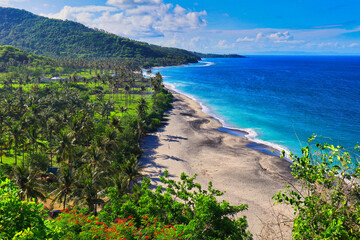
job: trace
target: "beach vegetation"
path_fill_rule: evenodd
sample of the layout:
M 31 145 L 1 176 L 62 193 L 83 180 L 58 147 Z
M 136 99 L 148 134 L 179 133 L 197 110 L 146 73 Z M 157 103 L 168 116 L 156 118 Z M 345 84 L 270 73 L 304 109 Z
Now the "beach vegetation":
M 357 146 L 353 152 L 346 151 L 342 146 L 335 146 L 328 143 L 312 145 L 316 138 L 316 136 L 309 138 L 309 146 L 302 148 L 302 157 L 293 156 L 292 173 L 294 177 L 302 187 L 300 188 L 290 184 L 285 191 L 281 191 L 273 197 L 279 203 L 284 203 L 289 205 L 293 208 L 295 217 L 293 221 L 293 239 L 360 239 L 360 192 L 359 179 L 360 169 L 356 160 Z
M 134 225 L 141 226 L 141 219 L 148 218 L 156 219 L 165 225 L 173 225 L 181 235 L 181 239 L 251 239 L 252 235 L 247 229 L 247 223 L 246 216 L 235 218 L 237 214 L 246 210 L 248 205 L 242 204 L 235 206 L 231 205 L 226 201 L 219 201 L 216 199 L 224 193 L 213 188 L 210 181 L 207 189 L 203 189 L 201 185 L 195 182 L 196 176 L 192 177 L 182 173 L 179 182 L 169 178 L 169 174 L 166 170 L 163 176 L 159 177 L 162 184 L 155 189 L 150 183 L 150 179 L 144 178 L 140 187 L 135 188 L 131 194 L 120 195 L 116 188 L 111 188 L 108 189 L 110 203 L 105 206 L 103 211 L 99 214 L 99 218 L 107 222 L 114 222 L 118 217 L 122 218 L 126 218 L 129 214 L 135 218 Z
M 49 232 L 44 220 L 47 214 L 42 204 L 38 204 L 33 201 L 22 201 L 22 192 L 13 182 L 6 178 L 1 173 L 0 180 L 0 239 L 47 239 L 47 235 Z

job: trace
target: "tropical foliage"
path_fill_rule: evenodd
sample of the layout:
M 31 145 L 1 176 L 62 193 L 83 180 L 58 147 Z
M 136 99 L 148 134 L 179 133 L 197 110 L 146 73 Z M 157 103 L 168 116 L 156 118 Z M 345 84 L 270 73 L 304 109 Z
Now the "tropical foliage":
M 0 239 L 46 239 L 48 229 L 45 225 L 44 219 L 47 214 L 41 204 L 37 204 L 34 202 L 21 201 L 21 191 L 8 179 L 7 179 L 2 176 L 0 178 Z M 22 238 L 26 235 L 29 238 Z
M 210 182 L 207 190 L 202 189 L 201 185 L 195 182 L 195 177 L 190 177 L 183 173 L 181 175 L 181 181 L 175 181 L 169 178 L 168 172 L 165 171 L 164 176 L 160 178 L 165 187 L 159 185 L 154 192 L 149 179 L 145 178 L 141 184 L 141 188 L 134 189 L 134 193 L 122 195 L 116 188 L 108 188 L 110 203 L 105 206 L 99 217 L 106 222 L 114 222 L 118 217 L 123 218 L 130 215 L 135 218 L 134 225 L 141 226 L 141 219 L 150 217 L 166 225 L 173 225 L 181 234 L 184 239 L 250 239 L 251 235 L 247 230 L 247 221 L 245 216 L 236 219 L 235 215 L 247 209 L 247 205 L 232 206 L 226 201 L 218 202 L 217 197 L 224 193 L 212 188 L 212 183 Z
M 302 157 L 293 156 L 292 173 L 301 185 L 301 189 L 288 186 L 286 191 L 280 192 L 273 197 L 280 203 L 285 203 L 291 205 L 294 210 L 295 217 L 293 227 L 293 239 L 360 239 L 360 187 L 358 182 L 360 170 L 355 159 L 355 155 L 345 151 L 342 147 L 329 144 L 322 144 L 318 143 L 315 150 L 312 150 L 311 145 L 302 149 Z M 314 136 L 309 139 L 310 144 L 315 138 Z

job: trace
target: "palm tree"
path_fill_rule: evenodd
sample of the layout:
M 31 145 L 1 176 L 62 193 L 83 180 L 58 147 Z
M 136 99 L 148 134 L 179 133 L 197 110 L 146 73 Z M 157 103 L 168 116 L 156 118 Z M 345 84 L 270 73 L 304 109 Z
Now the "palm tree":
M 102 136 L 101 141 L 101 145 L 104 152 L 109 155 L 114 151 L 117 149 L 118 145 L 118 139 L 117 141 L 118 131 L 114 128 L 107 128 Z
M 127 181 L 127 188 L 129 189 L 131 185 L 131 184 L 135 184 L 140 177 L 141 179 L 144 175 L 141 173 L 145 167 L 140 165 L 140 161 L 134 156 L 132 156 L 124 162 L 121 166 L 121 171 L 125 177 Z
M 28 166 L 17 166 L 14 168 L 12 180 L 14 181 L 14 182 L 19 188 L 21 190 L 20 195 L 20 200 L 24 200 L 26 199 L 27 201 L 33 199 L 37 202 L 38 199 L 45 200 L 46 198 L 44 194 L 42 193 L 43 189 L 43 185 L 37 180 L 41 173 L 37 170 Z
M 120 171 L 118 171 L 114 174 L 113 174 L 111 178 L 113 186 L 115 187 L 118 193 L 119 197 L 121 197 L 126 193 L 128 185 L 128 178 Z
M 29 129 L 26 134 L 26 136 L 28 140 L 28 143 L 31 147 L 32 145 L 32 154 L 34 155 L 36 150 L 36 154 L 38 151 L 39 146 L 41 147 L 45 147 L 45 144 L 43 142 L 39 141 L 40 136 L 39 135 L 38 129 L 33 126 L 35 125 L 31 125 Z
M 161 88 L 162 88 L 163 80 L 163 79 L 160 73 L 159 72 L 155 74 L 155 77 L 151 78 L 151 84 L 153 87 L 154 93 L 155 95 L 160 92 Z
M 74 191 L 74 199 L 76 204 L 83 204 L 87 205 L 88 209 L 93 212 L 94 215 L 97 215 L 97 206 L 104 202 L 100 197 L 104 192 L 105 190 L 103 186 L 104 184 L 104 173 L 101 169 L 97 167 L 93 167 L 89 165 L 84 165 L 78 172 L 77 177 L 78 181 L 75 185 L 76 187 Z
M 7 140 L 7 137 L 5 131 L 6 131 L 5 128 L 5 124 L 4 126 L 3 121 L 0 121 L 0 163 L 3 163 L 3 155 L 5 155 L 5 152 L 4 151 Z M 4 114 L 2 113 L 4 112 L 0 111 L 0 115 Z
M 106 120 L 111 115 L 111 111 L 115 110 L 114 109 L 114 104 L 110 99 L 107 101 L 103 102 L 102 106 L 102 110 L 101 113 L 102 117 L 106 116 Z
M 55 151 L 57 154 L 57 159 L 65 162 L 67 160 L 69 164 L 71 164 L 73 156 L 74 156 L 74 140 L 72 132 L 67 130 L 61 130 L 56 136 Z
M 146 133 L 146 124 L 145 120 L 141 119 L 142 118 L 137 118 L 136 120 L 137 126 L 136 133 L 138 138 L 138 142 L 140 142 L 142 135 L 143 137 Z
M 139 118 L 142 119 L 144 119 L 146 112 L 147 108 L 148 108 L 146 100 L 142 97 L 141 98 L 136 106 L 136 110 Z
M 5 154 L 4 147 L 5 149 L 6 140 L 7 140 L 5 136 L 5 135 L 2 134 L 2 132 L 0 132 L 0 162 L 2 165 L 3 161 L 3 157 Z
M 54 142 L 54 132 L 56 129 L 56 120 L 53 118 L 51 118 L 47 120 L 46 125 L 47 140 L 49 143 L 49 147 L 50 153 L 51 165 L 50 165 L 52 168 L 53 153 L 53 149 L 52 149 Z
M 17 165 L 17 151 L 21 143 L 23 131 L 22 130 L 22 126 L 21 122 L 15 122 L 15 123 L 9 126 L 8 131 L 9 139 L 9 143 L 10 147 L 13 143 L 14 145 L 14 147 L 15 165 Z
M 54 196 L 52 203 L 56 202 L 62 202 L 63 204 L 63 209 L 67 208 L 66 207 L 66 204 L 70 197 L 73 191 L 76 181 L 75 174 L 75 170 L 65 165 L 64 164 L 61 168 L 57 183 L 56 184 L 56 188 L 52 193 L 51 191 L 50 195 Z
M 109 166 L 104 160 L 104 154 L 102 150 L 98 147 L 94 145 L 91 145 L 90 149 L 87 150 L 83 156 L 83 160 L 84 158 L 88 164 L 93 167 L 101 167 L 105 168 L 108 166 Z
M 128 105 L 128 101 L 130 92 L 130 86 L 129 85 L 125 85 L 125 89 L 124 87 L 125 93 L 125 105 L 127 106 Z

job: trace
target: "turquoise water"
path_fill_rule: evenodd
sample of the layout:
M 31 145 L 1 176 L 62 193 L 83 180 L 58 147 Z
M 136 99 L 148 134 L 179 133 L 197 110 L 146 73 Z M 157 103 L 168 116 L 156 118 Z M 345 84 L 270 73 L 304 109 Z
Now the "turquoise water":
M 314 133 L 318 135 L 330 138 L 325 141 L 348 148 L 354 147 L 359 140 L 360 130 L 360 56 L 252 56 L 244 59 L 205 59 L 199 63 L 184 66 L 170 67 L 154 69 L 153 72 L 160 72 L 164 77 L 164 82 L 179 91 L 191 96 L 204 105 L 204 110 L 222 121 L 225 127 L 245 130 L 249 133 L 247 137 L 258 142 L 299 154 L 301 147 L 306 145 L 307 139 Z

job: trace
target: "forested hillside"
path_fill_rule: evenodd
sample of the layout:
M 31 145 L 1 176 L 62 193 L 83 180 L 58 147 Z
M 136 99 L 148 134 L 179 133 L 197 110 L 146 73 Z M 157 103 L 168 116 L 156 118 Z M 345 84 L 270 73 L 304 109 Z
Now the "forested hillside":
M 89 28 L 77 22 L 51 19 L 33 14 L 24 10 L 9 8 L 0 8 L 0 45 L 11 45 L 36 54 L 53 57 L 92 58 L 99 58 L 103 57 L 110 58 L 133 58 L 146 59 L 154 65 L 171 65 L 195 62 L 200 58 L 197 55 L 188 51 L 174 48 L 166 48 L 132 40 L 102 31 Z
M 48 63 L 52 63 L 55 61 L 51 59 L 46 57 L 45 57 L 26 52 L 17 48 L 10 46 L 0 46 L 0 72 L 5 71 L 8 67 L 12 66 L 16 66 L 25 64 L 37 66 L 40 65 L 47 65 Z

